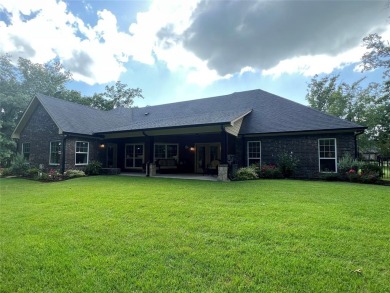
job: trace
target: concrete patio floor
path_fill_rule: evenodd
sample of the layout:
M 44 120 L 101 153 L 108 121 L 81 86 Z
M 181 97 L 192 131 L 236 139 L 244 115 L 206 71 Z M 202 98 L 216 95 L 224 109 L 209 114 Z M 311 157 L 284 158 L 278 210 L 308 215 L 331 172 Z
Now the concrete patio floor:
M 155 174 L 157 175 L 149 178 L 161 178 L 180 179 L 196 180 L 211 181 L 218 181 L 216 176 L 197 174 Z M 146 177 L 145 173 L 127 172 L 125 173 L 120 173 L 121 176 Z

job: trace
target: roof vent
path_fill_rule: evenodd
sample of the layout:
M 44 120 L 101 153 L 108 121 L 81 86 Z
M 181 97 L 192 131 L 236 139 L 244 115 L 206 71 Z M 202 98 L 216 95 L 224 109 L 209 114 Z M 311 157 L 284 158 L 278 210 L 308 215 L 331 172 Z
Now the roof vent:
M 149 115 L 149 112 L 145 112 L 144 114 L 145 116 Z

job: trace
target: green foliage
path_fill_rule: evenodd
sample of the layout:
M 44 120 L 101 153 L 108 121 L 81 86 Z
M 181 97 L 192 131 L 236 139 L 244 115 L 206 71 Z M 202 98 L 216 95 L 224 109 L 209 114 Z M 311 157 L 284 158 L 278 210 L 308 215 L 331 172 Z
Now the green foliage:
M 73 178 L 84 177 L 86 175 L 84 171 L 80 170 L 67 170 L 64 175 L 69 178 Z
M 37 179 L 39 174 L 42 171 L 38 168 L 32 167 L 34 168 L 29 168 L 25 174 L 24 177 L 30 178 Z
M 390 48 L 389 43 L 382 40 L 382 37 L 375 33 L 369 35 L 363 39 L 364 45 L 368 51 L 362 56 L 363 70 L 368 71 L 374 70 L 378 68 L 385 68 L 384 76 L 390 77 Z
M 85 171 L 84 171 L 86 175 L 99 175 L 102 165 L 99 161 L 92 161 L 86 166 Z
M 364 86 L 362 84 L 364 77 L 351 84 L 341 81 L 340 75 L 331 75 L 320 77 L 317 74 L 312 80 L 308 87 L 308 91 L 306 98 L 311 107 L 324 112 L 347 120 L 368 127 L 364 134 L 358 136 L 358 140 L 361 151 L 367 151 L 371 149 L 377 149 L 383 157 L 390 157 L 390 48 L 389 44 L 384 42 L 378 34 L 372 34 L 362 39 L 367 50 L 362 59 L 363 67 L 363 71 L 384 68 L 384 77 L 383 82 L 374 82 Z
M 381 177 L 383 174 L 383 169 L 381 166 L 371 163 L 365 163 L 361 165 L 361 170 L 362 174 L 369 174 L 367 173 L 375 174 L 379 177 Z
M 11 168 L 1 168 L 0 171 L 1 171 L 0 173 L 0 177 L 5 177 L 14 175 L 12 173 L 12 172 Z
M 105 92 L 100 94 L 96 93 L 90 97 L 82 96 L 80 92 L 67 89 L 66 84 L 73 79 L 70 72 L 64 69 L 59 62 L 49 62 L 45 64 L 32 63 L 29 59 L 19 58 L 15 64 L 10 55 L 0 55 L 0 166 L 5 167 L 9 166 L 16 151 L 16 143 L 11 139 L 11 135 L 31 100 L 39 93 L 104 110 L 109 110 L 119 106 L 130 107 L 133 103 L 133 98 L 142 97 L 142 92 L 140 88 L 133 89 L 117 80 L 114 86 L 106 86 Z
M 106 98 L 107 102 L 105 105 L 107 111 L 108 110 L 119 107 L 125 107 L 130 108 L 133 104 L 134 98 L 143 98 L 142 94 L 142 90 L 138 88 L 132 89 L 134 88 L 130 88 L 125 84 L 118 81 L 112 86 L 106 86 L 103 95 Z
M 335 173 L 322 173 L 320 174 L 320 178 L 321 180 L 330 181 L 336 181 L 340 180 L 340 178 L 339 174 Z
M 19 58 L 15 66 L 11 61 L 11 56 L 7 55 L 0 55 L 0 127 L 0 165 L 5 166 L 9 165 L 12 160 L 16 150 L 16 145 L 11 138 L 11 135 L 28 104 L 33 97 L 38 93 L 53 95 L 59 90 L 63 90 L 66 82 L 71 80 L 71 74 L 67 71 L 57 62 L 50 62 L 46 64 L 35 64 L 28 60 L 23 58 Z
M 250 166 L 251 167 L 245 167 L 238 169 L 235 175 L 235 180 L 240 180 L 238 181 L 245 180 L 253 180 L 258 178 L 258 176 L 255 168 Z
M 356 159 L 353 158 L 350 153 L 346 153 L 339 159 L 338 164 L 338 171 L 340 174 L 344 174 L 350 170 L 353 169 L 356 171 L 358 171 L 361 167 L 362 163 Z
M 271 164 L 267 165 L 262 165 L 257 171 L 259 178 L 272 179 L 280 179 L 284 178 L 280 168 L 275 165 Z
M 280 154 L 278 158 L 278 165 L 281 172 L 284 177 L 288 178 L 292 176 L 296 170 L 299 163 L 299 159 L 297 159 L 293 154 L 285 153 L 287 152 Z
M 15 156 L 14 159 L 11 164 L 11 167 L 9 168 L 12 175 L 21 176 L 26 176 L 28 173 L 29 168 L 29 164 L 28 161 L 25 160 L 23 156 L 18 154 L 18 155 Z

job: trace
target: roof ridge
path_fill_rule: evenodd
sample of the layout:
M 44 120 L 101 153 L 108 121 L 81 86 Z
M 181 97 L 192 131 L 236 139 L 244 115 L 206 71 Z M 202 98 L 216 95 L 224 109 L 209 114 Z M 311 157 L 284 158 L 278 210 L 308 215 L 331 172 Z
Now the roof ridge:
M 76 106 L 85 108 L 96 111 L 102 113 L 108 113 L 109 111 L 98 109 L 91 106 L 86 105 L 77 103 L 77 102 L 70 101 L 63 99 L 58 98 L 51 96 L 46 95 L 38 93 L 37 95 L 36 93 L 36 97 L 39 99 L 43 97 L 44 98 L 46 98 L 60 102 L 66 103 L 69 104 Z

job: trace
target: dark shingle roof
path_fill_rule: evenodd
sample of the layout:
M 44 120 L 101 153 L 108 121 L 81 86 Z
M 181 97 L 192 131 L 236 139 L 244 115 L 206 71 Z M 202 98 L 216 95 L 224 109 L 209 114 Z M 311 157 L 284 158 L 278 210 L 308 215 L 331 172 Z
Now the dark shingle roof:
M 222 124 L 228 123 L 250 112 L 245 118 L 241 127 L 240 134 L 248 134 L 253 133 L 260 134 L 284 132 L 295 132 L 346 129 L 364 129 L 360 125 L 332 116 L 261 90 L 248 91 L 210 98 L 132 109 L 118 108 L 107 112 L 41 95 L 38 98 L 55 121 L 65 132 L 88 134 L 105 132 L 128 131 L 197 125 Z

